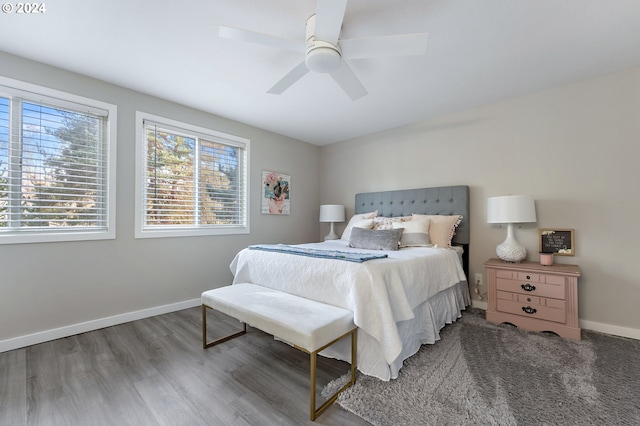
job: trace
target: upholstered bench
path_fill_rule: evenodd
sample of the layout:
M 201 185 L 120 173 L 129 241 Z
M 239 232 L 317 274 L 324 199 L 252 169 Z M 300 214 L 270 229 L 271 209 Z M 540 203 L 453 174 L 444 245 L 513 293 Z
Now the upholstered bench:
M 207 291 L 201 295 L 202 311 L 202 336 L 203 348 L 207 348 L 246 333 L 247 324 L 288 343 L 310 355 L 310 419 L 315 421 L 316 417 L 335 401 L 340 392 L 355 383 L 356 355 L 356 335 L 357 329 L 353 321 L 353 313 L 349 310 L 249 283 L 240 283 Z M 349 335 L 351 336 L 351 380 L 340 389 L 318 408 L 316 408 L 316 357 L 319 352 Z M 243 323 L 243 330 L 209 342 L 207 338 L 206 316 L 208 307 L 237 319 Z

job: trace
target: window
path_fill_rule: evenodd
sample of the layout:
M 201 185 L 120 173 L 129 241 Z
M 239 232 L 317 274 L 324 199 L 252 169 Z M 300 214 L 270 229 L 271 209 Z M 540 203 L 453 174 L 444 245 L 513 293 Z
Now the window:
M 138 112 L 136 117 L 137 127 L 137 161 L 138 169 L 136 177 L 136 238 L 199 235 L 240 234 L 249 232 L 248 213 L 248 162 L 249 140 L 149 114 Z
M 98 239 L 115 238 L 115 200 L 114 196 L 115 144 L 115 106 L 14 80 L 0 77 L 0 244 Z

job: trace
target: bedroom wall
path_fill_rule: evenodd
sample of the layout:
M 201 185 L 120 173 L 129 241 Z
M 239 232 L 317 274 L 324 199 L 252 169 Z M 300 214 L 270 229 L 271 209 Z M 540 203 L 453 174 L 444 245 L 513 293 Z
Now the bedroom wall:
M 232 276 L 228 267 L 237 251 L 249 244 L 278 242 L 297 243 L 317 240 L 319 205 L 319 147 L 312 145 L 86 77 L 0 52 L 0 75 L 111 103 L 117 105 L 117 236 L 116 240 L 38 244 L 0 245 L 0 351 L 22 342 L 21 338 L 54 329 L 103 319 L 148 309 L 166 305 L 171 309 L 200 298 L 201 291 L 230 283 Z M 251 140 L 250 165 L 250 235 L 232 236 L 134 239 L 134 118 L 136 109 L 150 113 L 241 136 Z M 269 216 L 260 214 L 261 170 L 275 170 L 292 176 L 291 216 Z
M 640 338 L 640 282 L 636 269 L 636 244 L 640 239 L 637 217 L 640 206 L 638 185 L 640 181 L 640 68 L 636 68 L 515 98 L 385 132 L 323 147 L 321 151 L 321 202 L 326 203 L 342 203 L 349 206 L 348 216 L 353 213 L 354 194 L 361 192 L 447 185 L 466 184 L 471 187 L 471 230 L 470 273 L 483 272 L 485 285 L 480 289 L 486 293 L 486 278 L 482 263 L 495 255 L 495 248 L 506 236 L 506 229 L 486 223 L 486 197 L 513 194 L 532 195 L 536 201 L 538 222 L 516 228 L 516 238 L 528 248 L 528 260 L 538 261 L 538 227 L 575 228 L 575 257 L 555 256 L 556 262 L 578 264 L 583 272 L 579 282 L 579 314 L 583 327 Z

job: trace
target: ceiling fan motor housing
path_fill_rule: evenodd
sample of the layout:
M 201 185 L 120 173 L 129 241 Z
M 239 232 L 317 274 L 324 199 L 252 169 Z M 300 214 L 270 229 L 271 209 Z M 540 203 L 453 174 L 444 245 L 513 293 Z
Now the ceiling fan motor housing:
M 325 41 L 315 39 L 315 21 L 316 15 L 314 14 L 307 20 L 306 29 L 306 38 L 308 47 L 306 51 L 305 62 L 306 66 L 312 71 L 320 73 L 330 73 L 338 69 L 341 63 L 341 53 L 339 47 Z

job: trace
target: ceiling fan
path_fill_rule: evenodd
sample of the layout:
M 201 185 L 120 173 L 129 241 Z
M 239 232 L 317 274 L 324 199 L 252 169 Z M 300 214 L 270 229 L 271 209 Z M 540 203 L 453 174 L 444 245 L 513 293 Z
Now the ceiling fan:
M 268 93 L 281 94 L 310 71 L 329 74 L 352 100 L 356 100 L 367 94 L 367 91 L 345 60 L 386 56 L 422 55 L 426 50 L 428 34 L 423 33 L 352 39 L 339 39 L 347 3 L 347 0 L 317 0 L 316 11 L 306 22 L 306 42 L 231 27 L 221 26 L 219 30 L 220 37 L 266 45 L 304 54 L 304 59 L 271 88 Z

